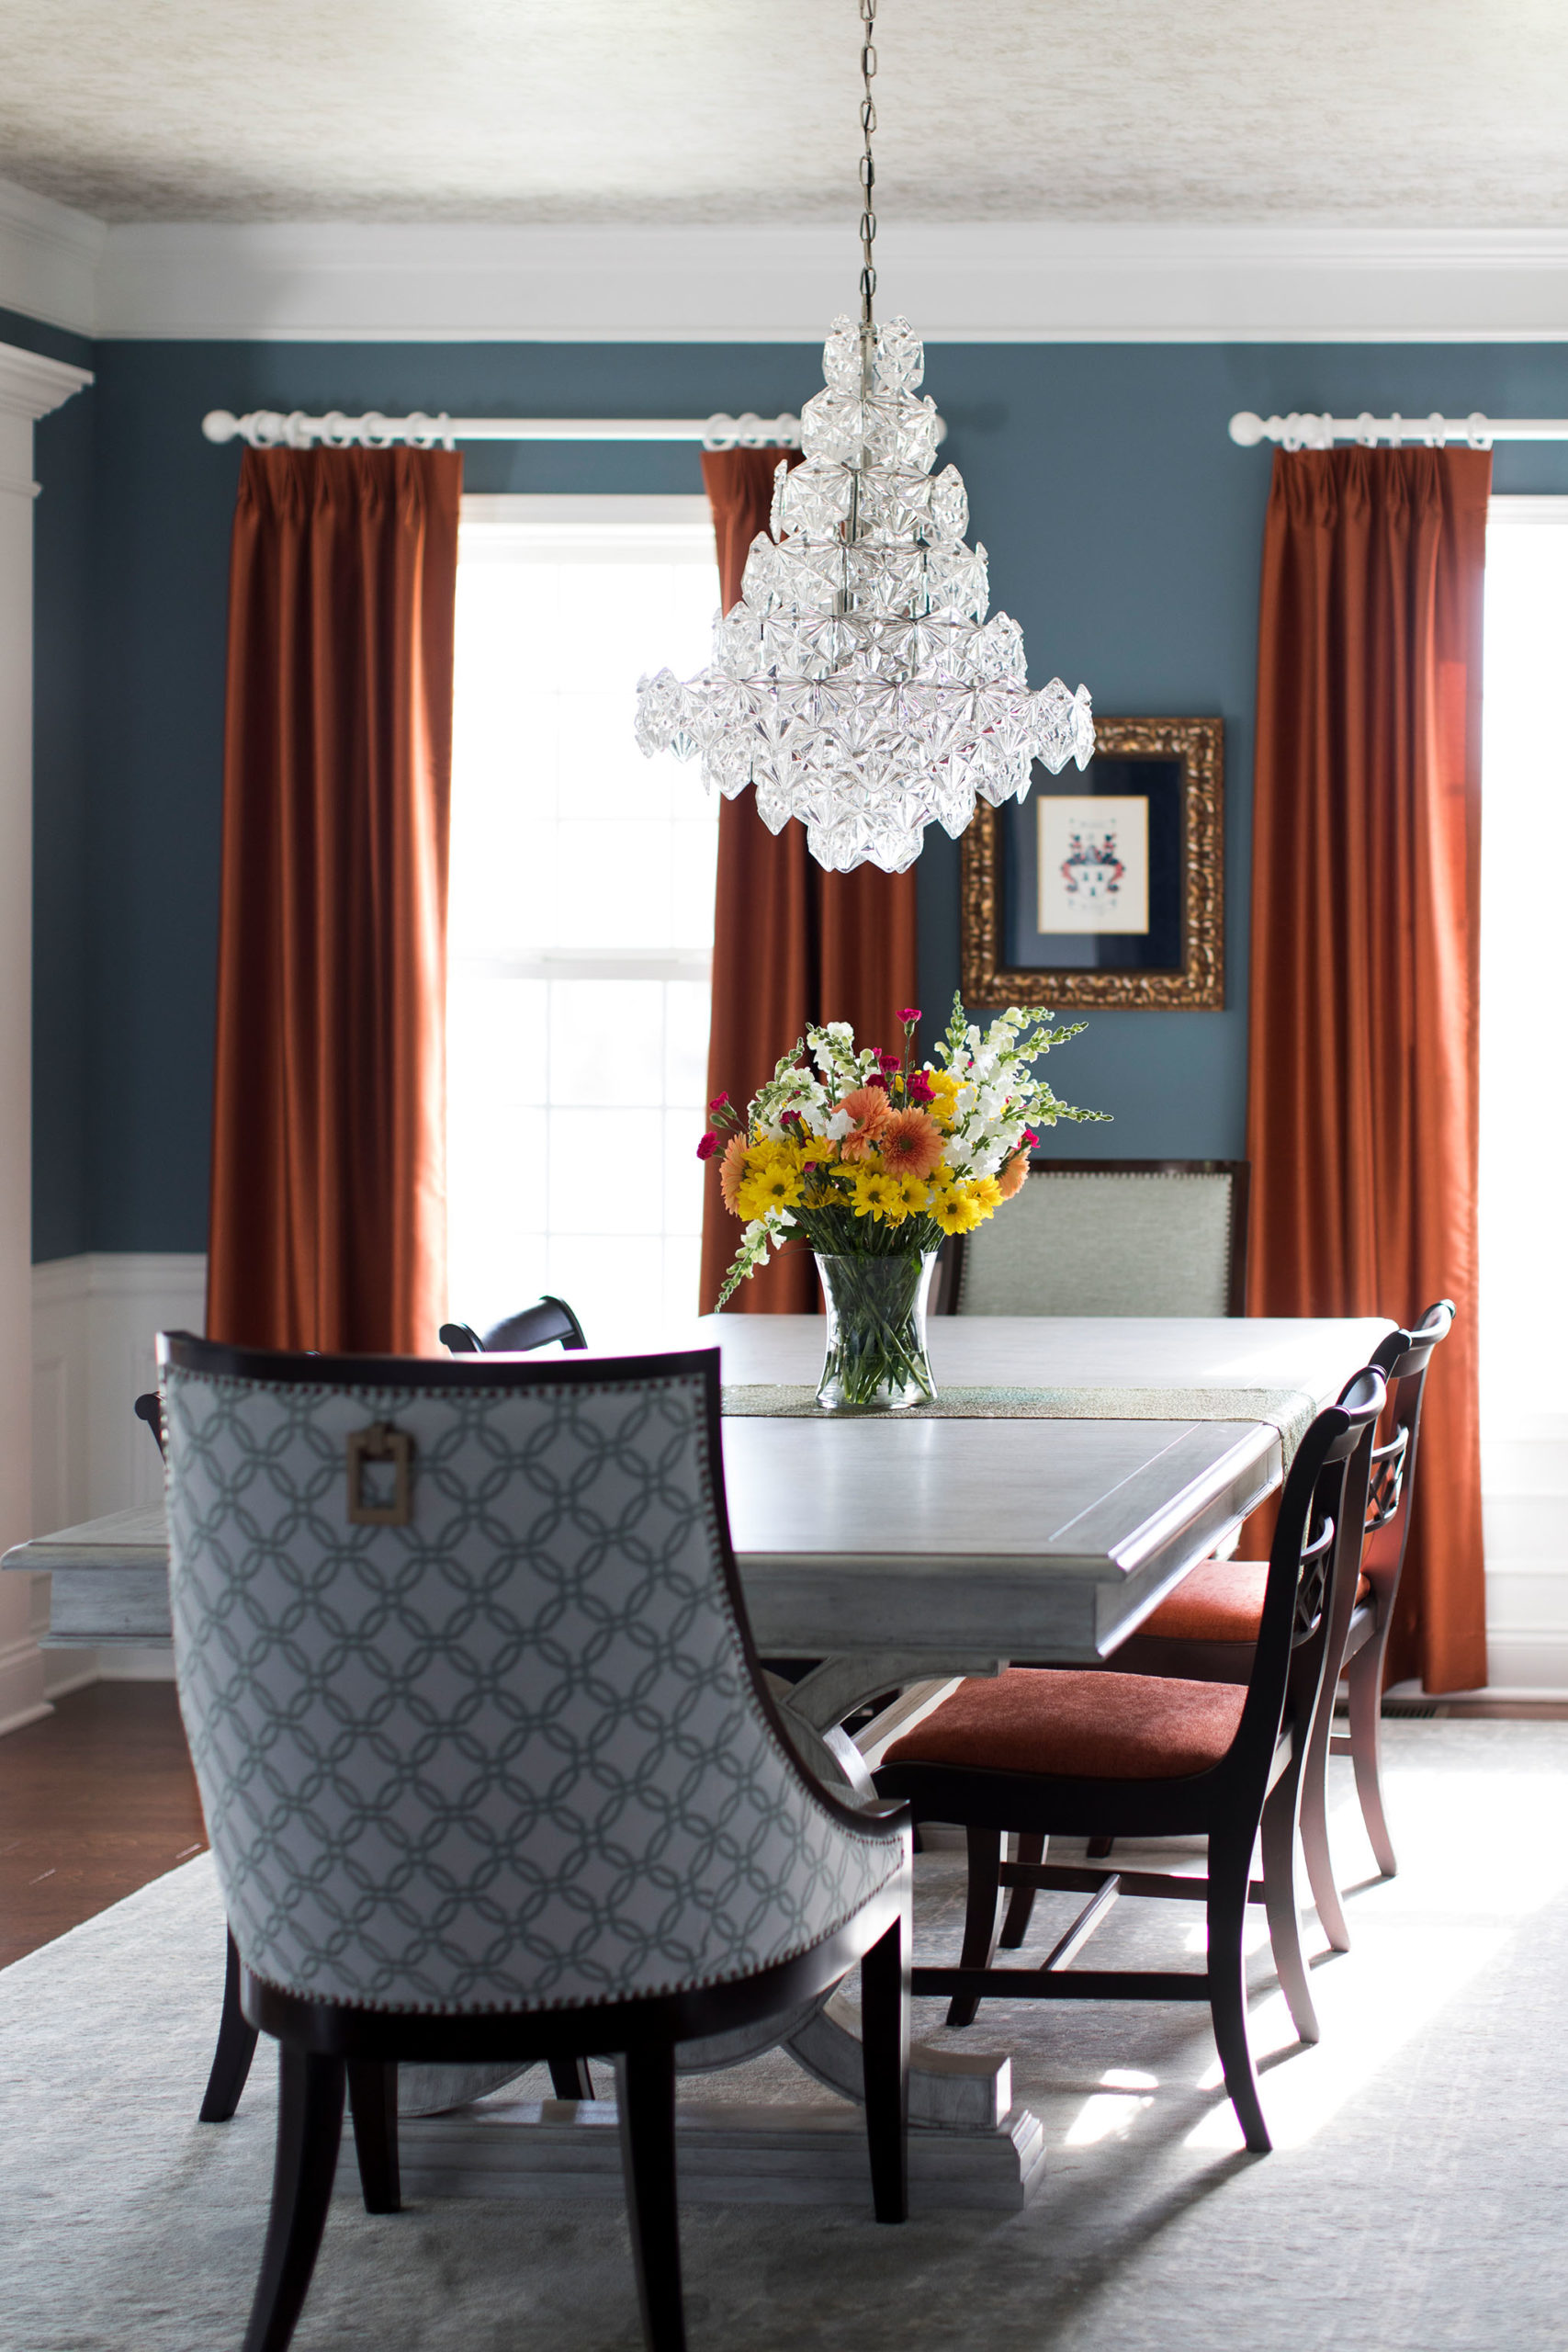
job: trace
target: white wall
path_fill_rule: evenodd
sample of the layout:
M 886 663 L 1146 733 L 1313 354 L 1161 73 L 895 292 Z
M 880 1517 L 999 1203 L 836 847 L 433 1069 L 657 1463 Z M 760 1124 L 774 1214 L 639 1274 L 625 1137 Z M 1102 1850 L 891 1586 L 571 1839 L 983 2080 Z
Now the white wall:
M 1 1551 L 32 1532 L 29 1433 L 32 1398 L 28 1367 L 31 1297 L 32 673 L 33 424 L 91 379 L 84 371 L 0 343 L 0 1544 Z M 40 1657 L 32 1636 L 28 1593 L 21 1579 L 0 1578 L 0 1732 L 47 1713 Z

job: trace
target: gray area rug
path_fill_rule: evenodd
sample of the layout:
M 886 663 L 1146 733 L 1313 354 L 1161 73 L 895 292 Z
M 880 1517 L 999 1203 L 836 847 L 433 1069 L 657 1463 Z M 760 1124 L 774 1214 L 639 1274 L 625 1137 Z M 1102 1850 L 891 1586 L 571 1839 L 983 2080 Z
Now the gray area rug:
M 1404 1867 L 1396 1882 L 1364 1886 L 1348 1904 L 1356 1950 L 1314 1969 L 1324 2041 L 1311 2052 L 1295 2044 L 1258 1926 L 1252 2030 L 1277 2150 L 1263 2159 L 1241 2152 L 1201 2008 L 988 2004 L 959 2044 L 1011 2048 L 1016 2092 L 1043 2118 L 1050 2154 L 1046 2182 L 1026 2211 L 930 2214 L 901 2230 L 875 2226 L 865 2202 L 833 2210 L 693 2205 L 682 2218 L 692 2351 L 882 2352 L 999 2345 L 1094 2352 L 1529 2352 L 1568 2341 L 1568 2055 L 1562 2029 L 1568 1973 L 1568 1725 L 1413 1723 L 1388 1725 L 1391 1813 Z M 216 2019 L 221 1925 L 209 1864 L 203 1858 L 0 1974 L 0 2343 L 6 2352 L 218 2352 L 239 2344 L 257 2267 L 270 2175 L 274 2067 L 265 2043 L 238 2118 L 222 2128 L 195 2122 Z M 296 2345 L 394 2352 L 604 2352 L 640 2343 L 624 2219 L 616 2204 L 424 2202 L 375 2220 L 340 2191 Z M 1122 1903 L 1084 1964 L 1201 1964 L 1201 1914 L 1185 1906 Z M 919 1861 L 921 1954 L 957 1950 L 962 1860 L 941 1851 Z M 829 2098 L 777 2057 L 693 2086 L 693 2097 Z M 1355 1883 L 1371 1869 L 1351 1799 L 1336 1809 L 1342 1876 Z M 1069 1898 L 1039 1903 L 1030 1947 L 1058 1932 Z M 924 2003 L 919 2030 L 935 2039 L 941 2005 Z

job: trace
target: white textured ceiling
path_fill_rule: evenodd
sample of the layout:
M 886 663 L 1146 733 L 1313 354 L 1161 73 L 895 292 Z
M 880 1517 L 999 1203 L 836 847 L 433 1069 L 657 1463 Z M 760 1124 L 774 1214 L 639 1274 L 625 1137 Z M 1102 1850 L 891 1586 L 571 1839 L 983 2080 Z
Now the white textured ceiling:
M 852 0 L 0 0 L 0 176 L 111 220 L 822 221 L 853 216 L 859 25 Z M 1568 0 L 881 0 L 879 195 L 884 220 L 1333 220 L 1466 226 L 1549 226 L 1568 221 Z

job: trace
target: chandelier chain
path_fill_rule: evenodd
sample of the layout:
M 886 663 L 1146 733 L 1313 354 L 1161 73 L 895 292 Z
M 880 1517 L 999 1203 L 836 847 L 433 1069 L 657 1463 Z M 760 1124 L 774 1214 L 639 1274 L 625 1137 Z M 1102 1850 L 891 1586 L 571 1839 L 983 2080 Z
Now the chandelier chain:
M 874 254 L 876 222 L 874 208 L 874 167 L 872 141 L 876 126 L 876 114 L 870 84 L 878 68 L 874 42 L 876 0 L 859 0 L 859 11 L 863 28 L 861 55 L 863 96 L 860 114 L 864 143 L 859 172 L 863 196 L 861 224 L 863 264 L 861 274 L 862 322 L 863 328 L 873 323 L 876 276 Z

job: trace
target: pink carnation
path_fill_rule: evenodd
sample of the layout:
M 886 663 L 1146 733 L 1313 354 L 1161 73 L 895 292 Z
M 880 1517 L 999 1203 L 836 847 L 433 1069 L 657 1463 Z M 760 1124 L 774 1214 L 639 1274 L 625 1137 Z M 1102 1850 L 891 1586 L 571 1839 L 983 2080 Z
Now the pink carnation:
M 719 1148 L 719 1138 L 716 1133 L 710 1129 L 704 1132 L 696 1148 L 696 1155 L 700 1161 L 707 1161 Z

